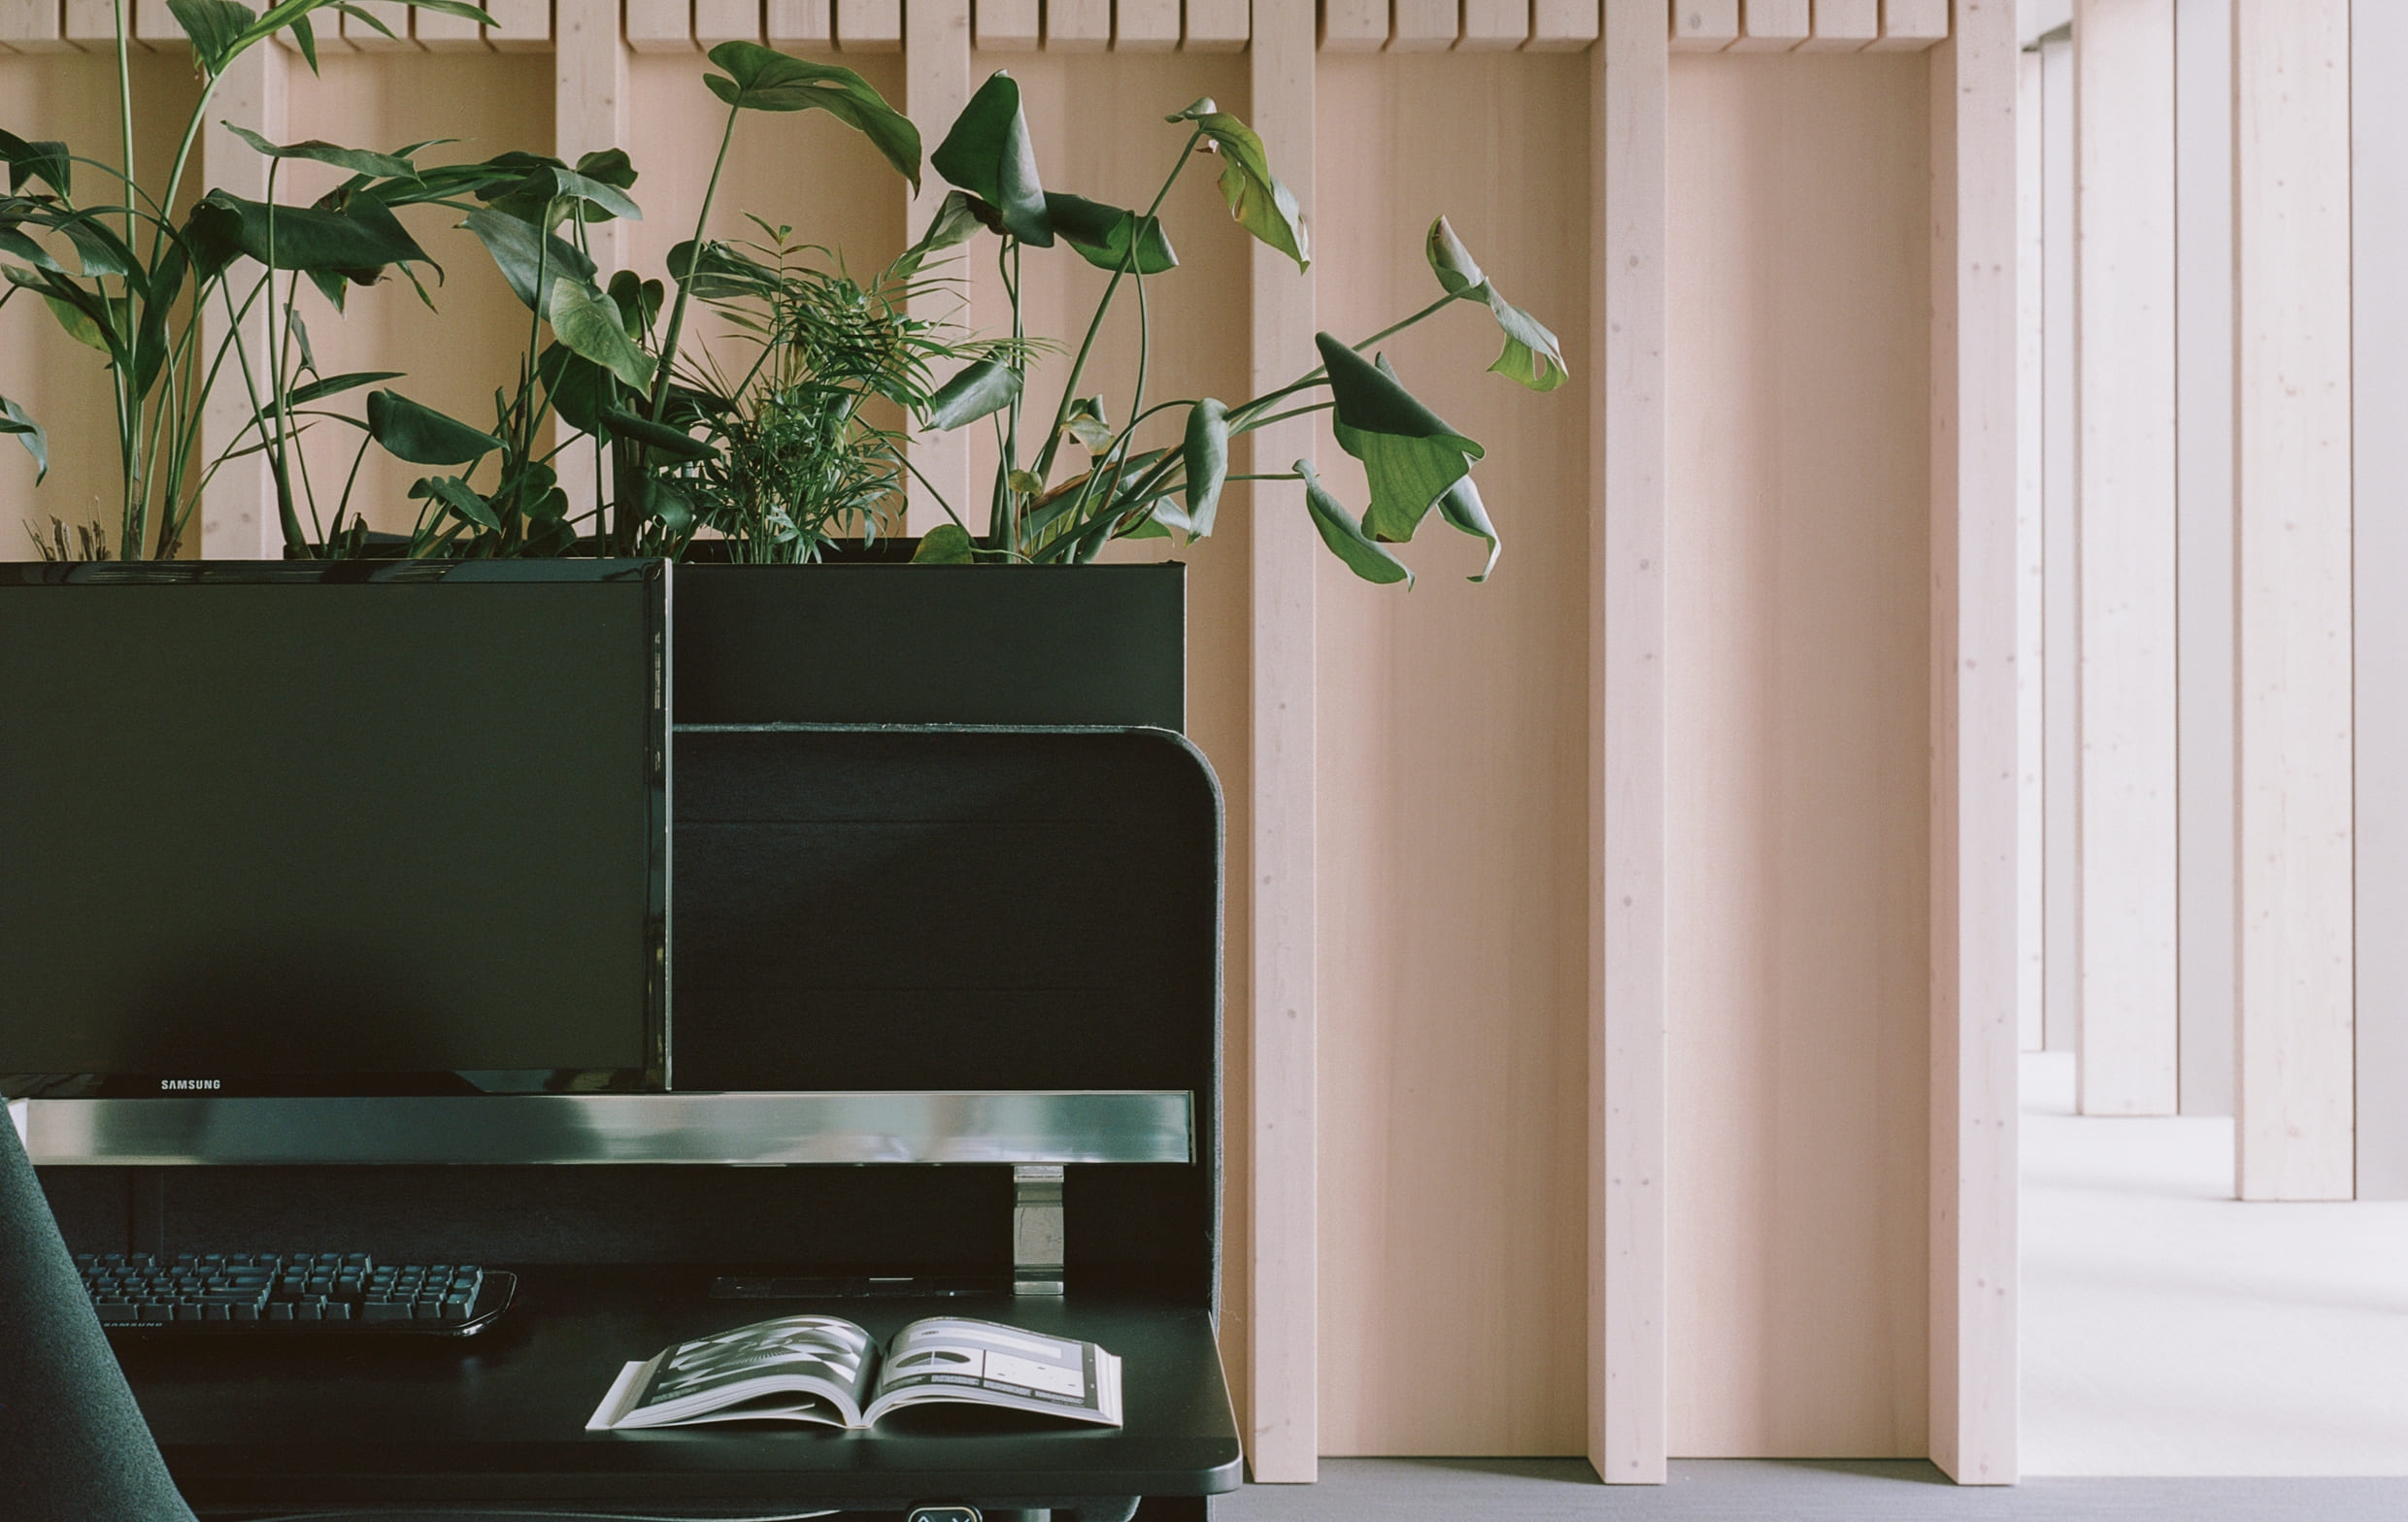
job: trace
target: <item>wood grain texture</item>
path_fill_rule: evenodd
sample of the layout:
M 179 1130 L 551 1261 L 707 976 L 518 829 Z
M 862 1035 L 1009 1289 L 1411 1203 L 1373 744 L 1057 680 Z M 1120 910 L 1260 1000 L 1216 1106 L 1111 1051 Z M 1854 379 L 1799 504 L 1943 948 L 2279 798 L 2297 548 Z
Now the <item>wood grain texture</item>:
M 1485 310 L 1458 307 L 1379 347 L 1438 415 L 1488 447 L 1475 476 L 1507 543 L 1493 580 L 1473 585 L 1485 548 L 1433 519 L 1402 554 L 1420 573 L 1412 589 L 1364 583 L 1325 555 L 1318 557 L 1321 1452 L 1325 1455 L 1462 1452 L 1536 1455 L 1577 1450 L 1584 1442 L 1586 1276 L 1584 1223 L 1587 1016 L 1584 841 L 1563 822 L 1585 814 L 1589 582 L 1576 515 L 1590 490 L 1585 436 L 1586 372 L 1555 393 L 1535 396 L 1482 371 L 1500 342 Z M 1433 212 L 1443 210 L 1497 285 L 1577 345 L 1586 330 L 1591 220 L 1584 194 L 1588 69 L 1576 56 L 1323 55 L 1319 76 L 1321 161 L 1359 171 L 1321 179 L 1316 267 L 1320 326 L 1357 339 L 1425 306 L 1439 289 L 1421 253 Z M 1324 445 L 1323 480 L 1349 505 L 1365 500 L 1361 468 Z M 1473 134 L 1429 103 L 1451 97 L 1483 102 L 1488 124 Z M 1457 1388 L 1442 1397 L 1410 1371 L 1454 1368 Z M 1512 778 L 1510 787 L 1465 788 L 1468 778 Z M 1291 347 L 1289 375 L 1309 365 Z
M 2178 882 L 2177 746 L 2175 186 L 2173 0 L 2082 0 L 2074 39 L 2077 176 L 2077 419 L 2081 674 L 2080 718 L 2081 998 L 2079 1106 L 2089 1115 L 2165 1115 L 2177 1111 Z
M 1125 51 L 1155 51 L 1175 50 L 1180 43 L 1182 31 L 1182 12 L 1179 0 L 1114 0 L 1114 48 Z
M 2233 546 L 2231 0 L 2176 0 L 2177 196 L 2177 603 L 2180 689 L 2178 696 L 2179 924 L 2178 1102 L 2185 1115 L 2231 1115 L 2234 1084 L 2235 960 Z
M 1322 0 L 1321 48 L 1331 51 L 1374 51 L 1387 46 L 1390 22 L 1389 0 Z
M 692 51 L 694 47 L 691 0 L 624 0 L 623 33 L 627 47 L 639 53 Z
M 1460 31 L 1460 5 L 1457 0 L 1391 0 L 1388 50 L 1398 52 L 1447 51 L 1455 47 Z
M 1853 52 L 1861 50 L 1880 36 L 1880 0 L 1812 0 L 1812 35 L 1797 50 Z
M 545 0 L 485 0 L 481 8 L 494 18 L 495 24 L 485 30 L 486 41 L 501 51 L 549 50 L 552 48 L 552 6 Z
M 1670 49 L 1674 51 L 1722 51 L 1738 37 L 1740 0 L 1673 0 L 1670 21 Z
M 2021 849 L 2017 676 L 2021 592 L 2017 489 L 2017 112 L 2020 53 L 2013 4 L 1969 0 L 1928 63 L 1933 203 L 1931 210 L 1931 848 L 1928 1454 L 1959 1484 L 2009 1485 L 2018 1478 L 2019 915 Z
M 351 0 L 364 15 L 344 14 L 341 17 L 341 36 L 352 50 L 362 51 L 412 51 L 418 48 L 412 36 L 412 8 L 392 0 Z M 391 35 L 380 30 L 368 20 L 369 16 L 382 22 Z
M 39 53 L 75 50 L 68 39 L 69 35 L 82 36 L 82 32 L 71 34 L 62 32 L 63 17 L 59 0 L 0 0 L 0 48 L 22 53 Z M 79 17 L 79 24 L 88 27 L 88 20 Z
M 972 89 L 970 0 L 906 0 L 905 112 L 921 124 L 926 142 L 938 143 L 968 101 Z M 951 519 L 943 504 L 950 503 L 967 518 L 972 498 L 968 433 L 956 431 L 915 433 L 906 444 L 914 473 L 906 480 L 906 527 L 909 534 L 923 535 Z M 931 322 L 957 321 L 965 299 L 956 285 L 939 282 L 908 298 L 906 314 L 914 319 Z M 945 198 L 932 185 L 906 209 L 906 240 L 921 237 Z M 943 273 L 957 277 L 960 265 L 948 265 Z M 897 193 L 909 197 L 909 184 L 897 184 Z
M 833 0 L 765 0 L 763 21 L 767 45 L 788 51 L 823 50 L 832 44 L 834 36 Z
M 1882 0 L 1881 35 L 1867 46 L 1867 51 L 1914 51 L 1926 50 L 1949 35 L 1951 0 Z
M 2350 301 L 2349 0 L 2234 0 L 2237 572 L 2240 998 L 2236 1123 L 2240 1196 L 2254 1200 L 2351 1199 L 2354 1184 Z
M 1071 51 L 1101 51 L 1109 47 L 1112 35 L 1112 0 L 1045 0 L 1045 45 L 1051 49 Z
M 128 0 L 128 8 L 134 18 L 134 34 L 145 46 L 157 50 L 189 49 L 189 40 L 164 0 Z M 320 27 L 321 34 L 335 32 L 333 25 Z
M 1531 26 L 1531 0 L 1462 0 L 1459 47 L 1466 50 L 1509 50 L 1521 49 L 1529 41 Z
M 1252 20 L 1249 0 L 1186 0 L 1185 50 L 1192 51 L 1237 51 L 1246 49 L 1252 34 Z
M 283 545 L 268 461 L 263 454 L 228 462 L 209 482 L 203 496 L 198 552 L 206 558 L 269 559 L 281 556 Z M 213 114 L 275 142 L 289 142 L 288 79 L 295 66 L 291 54 L 277 48 L 253 48 L 232 62 L 221 79 L 213 105 Z M 250 199 L 265 199 L 270 162 L 222 130 L 203 133 L 199 146 L 200 168 L 209 184 Z M 248 439 L 254 407 L 244 387 L 220 384 L 208 398 L 203 416 L 203 449 L 213 457 Z M 253 356 L 268 352 L 266 314 L 255 310 L 244 315 L 242 342 Z M 234 330 L 222 308 L 203 314 L 202 339 L 214 351 Z
M 1917 57 L 1673 57 L 1671 73 L 1670 338 L 1666 872 L 1669 911 L 1669 1241 L 1670 1452 L 1682 1456 L 1909 1456 L 1926 1452 L 1932 1072 L 1932 650 L 1931 197 L 1929 70 Z
M 1742 0 L 1739 33 L 1729 50 L 1740 52 L 1762 51 L 1789 52 L 1810 38 L 1812 32 L 1810 0 Z
M 1035 50 L 1043 40 L 1043 17 L 1041 0 L 976 0 L 974 11 L 974 44 L 980 50 Z
M 2048 1050 L 2073 1051 L 2077 1043 L 2081 993 L 2080 728 L 2080 586 L 2078 564 L 2075 254 L 2076 250 L 2073 52 L 2069 38 L 2042 45 L 2045 236 L 2043 280 L 2047 328 L 2044 335 L 2044 661 L 2046 665 L 2044 733 L 2044 1043 Z
M 902 0 L 835 0 L 835 27 L 839 49 L 846 51 L 886 52 L 899 50 L 902 41 Z
M 1670 86 L 1664 17 L 1655 0 L 1605 0 L 1599 45 L 1591 51 L 1590 177 L 1596 255 L 1590 261 L 1591 342 L 1598 380 L 1591 407 L 1589 848 L 1589 1001 L 1588 1457 L 1607 1483 L 1662 1484 L 1668 1476 L 1668 984 L 1670 956 L 1667 863 L 1668 443 Z
M 2043 542 L 2045 367 L 2044 248 L 2043 62 L 2037 50 L 2019 56 L 2016 126 L 2017 314 L 2016 492 L 2018 783 L 2018 1037 L 2021 1049 L 2037 1052 L 2045 1047 L 2043 989 L 2045 895 L 2043 797 L 2045 693 L 2042 633 L 2045 581 Z
M 412 34 L 422 49 L 431 51 L 483 51 L 488 49 L 484 26 L 474 19 L 427 10 L 414 10 L 412 17 Z
M 759 42 L 763 40 L 765 20 L 762 0 L 693 0 L 692 34 L 696 46 L 706 50 L 719 43 L 733 40 Z
M 1588 49 L 1597 40 L 1600 21 L 1599 0 L 1531 0 L 1531 36 L 1528 46 L 1531 50 L 1580 50 Z
M 1319 1456 L 1318 1040 L 1316 578 L 1321 551 L 1294 488 L 1258 481 L 1252 496 L 1252 1247 L 1248 1448 L 1254 1478 L 1265 1482 L 1311 1481 Z M 1315 215 L 1317 118 L 1313 8 L 1272 5 L 1259 11 L 1249 54 L 1250 116 L 1308 218 Z M 1296 341 L 1317 329 L 1314 279 L 1259 243 L 1252 248 L 1252 383 L 1257 395 L 1292 379 Z M 1315 431 L 1305 418 L 1253 434 L 1254 471 L 1274 472 L 1315 454 Z
M 12 12 L 0 12 L 0 17 L 14 17 L 19 18 L 6 22 L 46 33 L 40 38 L 16 39 L 0 29 L 0 46 L 37 50 L 25 45 L 37 42 L 48 45 L 48 50 L 56 50 L 59 38 L 89 50 L 113 50 L 118 11 L 117 0 L 65 0 L 63 17 L 56 0 L 34 0 L 17 5 Z M 135 37 L 128 42 L 148 51 L 148 44 Z
M 630 59 L 614 8 L 591 0 L 559 0 L 553 21 L 556 37 L 553 58 L 553 153 L 574 164 L 585 153 L 632 144 Z M 561 450 L 553 461 L 562 486 L 574 503 L 600 500 L 600 461 L 589 440 Z M 615 219 L 587 227 L 589 248 L 600 269 L 615 270 L 627 266 L 629 244 L 628 224 Z M 565 442 L 571 433 L 566 422 L 555 422 L 555 441 Z M 655 203 L 651 209 L 656 216 L 664 210 Z
M 2391 281 L 2361 280 L 2352 290 L 2355 514 L 2353 536 L 2356 750 L 2355 820 L 2357 914 L 2369 927 L 2408 922 L 2408 515 L 2401 497 L 2408 479 L 2408 431 L 2393 425 L 2408 406 L 2408 352 L 2391 336 L 2408 331 L 2408 293 Z M 2408 940 L 2392 935 L 2362 935 L 2356 945 L 2357 1198 L 2408 1200 L 2408 1112 L 2392 1099 L 2408 1089 Z M 2408 156 L 2391 150 L 2408 130 L 2408 96 L 2388 88 L 2353 88 L 2352 229 L 2354 269 L 2377 272 L 2408 260 Z M 2408 8 L 2369 6 L 2352 11 L 2352 79 L 2372 82 L 2408 77 Z

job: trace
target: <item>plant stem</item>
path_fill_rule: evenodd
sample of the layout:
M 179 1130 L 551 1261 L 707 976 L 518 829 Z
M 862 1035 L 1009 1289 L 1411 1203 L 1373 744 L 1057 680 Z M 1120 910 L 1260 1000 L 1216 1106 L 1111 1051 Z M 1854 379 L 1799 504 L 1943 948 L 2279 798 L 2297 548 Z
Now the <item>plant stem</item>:
M 1233 432 L 1244 431 L 1237 426 L 1249 414 L 1326 380 L 1326 366 L 1316 368 L 1293 382 L 1242 404 L 1229 414 Z M 1450 293 L 1411 315 L 1351 346 L 1352 350 L 1360 352 L 1383 340 L 1419 323 L 1456 301 L 1466 298 L 1460 293 Z M 1248 429 L 1260 424 L 1247 423 Z

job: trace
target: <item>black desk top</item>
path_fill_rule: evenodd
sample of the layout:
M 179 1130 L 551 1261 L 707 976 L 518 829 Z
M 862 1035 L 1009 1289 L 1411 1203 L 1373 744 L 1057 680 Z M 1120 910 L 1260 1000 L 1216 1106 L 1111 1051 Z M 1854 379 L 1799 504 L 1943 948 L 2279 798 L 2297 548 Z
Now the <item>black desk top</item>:
M 522 1268 L 518 1305 L 486 1334 L 470 1340 L 119 1340 L 117 1353 L 177 1481 L 198 1510 L 323 1506 L 375 1502 L 788 1502 L 892 1507 L 921 1500 L 1064 1502 L 1076 1497 L 1208 1495 L 1237 1487 L 1241 1452 L 1210 1319 L 1201 1309 L 1130 1298 L 710 1300 L 708 1270 Z M 790 1422 L 595 1435 L 583 1426 L 622 1365 L 685 1339 L 806 1309 L 849 1317 L 883 1340 L 907 1321 L 934 1313 L 973 1315 L 1096 1341 L 1123 1358 L 1125 1424 L 1120 1430 L 1079 1428 L 1013 1413 L 933 1408 L 900 1410 L 866 1434 Z

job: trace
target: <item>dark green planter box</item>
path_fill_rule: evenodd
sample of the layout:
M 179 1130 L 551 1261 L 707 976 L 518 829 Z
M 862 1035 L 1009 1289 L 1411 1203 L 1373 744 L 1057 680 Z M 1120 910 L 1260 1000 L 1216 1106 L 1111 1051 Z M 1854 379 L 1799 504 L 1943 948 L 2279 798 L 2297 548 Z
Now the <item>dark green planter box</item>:
M 683 724 L 795 723 L 1147 726 L 1184 732 L 1186 686 L 1185 566 L 1174 563 L 1073 567 L 939 566 L 840 561 L 807 566 L 680 564 L 673 579 L 674 715 Z

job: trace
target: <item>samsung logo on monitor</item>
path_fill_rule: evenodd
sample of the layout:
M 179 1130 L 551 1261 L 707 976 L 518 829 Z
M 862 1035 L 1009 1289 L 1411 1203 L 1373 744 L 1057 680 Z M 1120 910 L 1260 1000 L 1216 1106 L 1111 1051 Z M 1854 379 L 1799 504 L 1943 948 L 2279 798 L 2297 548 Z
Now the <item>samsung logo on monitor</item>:
M 221 1080 L 215 1078 L 167 1078 L 159 1080 L 161 1091 L 214 1091 L 221 1088 Z

